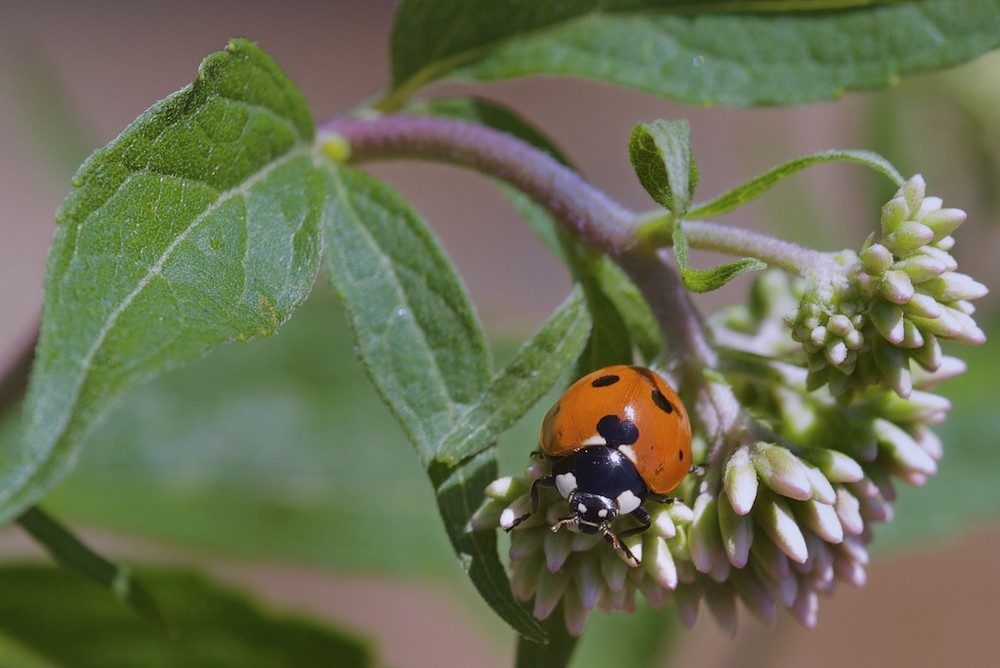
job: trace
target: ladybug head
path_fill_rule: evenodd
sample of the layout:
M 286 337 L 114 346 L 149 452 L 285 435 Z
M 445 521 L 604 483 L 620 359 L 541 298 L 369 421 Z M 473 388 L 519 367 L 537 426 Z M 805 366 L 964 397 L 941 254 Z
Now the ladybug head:
M 618 505 L 614 500 L 602 495 L 577 490 L 571 493 L 568 500 L 572 515 L 560 521 L 560 525 L 567 521 L 572 524 L 583 533 L 590 534 L 607 531 L 608 524 L 618 516 Z

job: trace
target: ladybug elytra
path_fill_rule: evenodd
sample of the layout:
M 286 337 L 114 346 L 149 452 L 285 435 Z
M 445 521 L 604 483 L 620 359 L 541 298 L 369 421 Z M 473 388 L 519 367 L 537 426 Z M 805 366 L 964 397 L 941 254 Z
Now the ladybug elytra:
M 635 366 L 618 365 L 601 369 L 585 376 L 572 385 L 546 414 L 540 434 L 541 455 L 552 464 L 552 473 L 534 480 L 530 491 L 531 511 L 512 521 L 509 531 L 538 511 L 538 485 L 554 487 L 569 503 L 571 513 L 551 526 L 554 532 L 565 526 L 589 534 L 600 534 L 634 564 L 639 563 L 621 539 L 644 532 L 651 525 L 651 518 L 643 503 L 649 498 L 662 500 L 679 485 L 691 468 L 691 426 L 686 411 L 677 394 L 661 376 L 649 369 Z M 630 514 L 640 525 L 616 533 L 610 526 L 615 519 Z

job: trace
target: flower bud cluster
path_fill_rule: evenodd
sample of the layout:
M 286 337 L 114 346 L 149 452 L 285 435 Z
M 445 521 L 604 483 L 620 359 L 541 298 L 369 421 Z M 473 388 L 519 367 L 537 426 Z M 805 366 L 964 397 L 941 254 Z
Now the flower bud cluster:
M 642 594 L 652 605 L 661 605 L 682 579 L 692 580 L 694 574 L 687 551 L 686 533 L 692 519 L 692 510 L 678 499 L 668 503 L 652 502 L 646 504 L 652 519 L 651 527 L 642 534 L 622 539 L 638 562 L 629 562 L 622 551 L 615 549 L 599 535 L 578 533 L 568 528 L 553 532 L 550 527 L 570 513 L 567 502 L 553 488 L 540 488 L 539 511 L 512 531 L 510 552 L 512 592 L 522 601 L 533 601 L 533 615 L 545 620 L 561 602 L 567 628 L 575 635 L 582 631 L 587 614 L 595 608 L 607 611 L 615 609 L 634 611 L 638 594 Z M 530 487 L 535 480 L 552 472 L 550 464 L 541 458 L 532 461 L 522 478 L 500 478 L 487 488 L 485 501 L 470 520 L 470 530 L 510 529 L 514 519 L 530 511 Z M 619 518 L 614 527 L 629 522 L 629 518 Z
M 959 272 L 950 251 L 955 241 L 951 235 L 966 218 L 964 211 L 942 207 L 940 198 L 925 196 L 925 181 L 918 175 L 910 179 L 882 209 L 880 236 L 870 235 L 859 254 L 845 253 L 838 258 L 842 271 L 821 273 L 804 292 L 798 310 L 788 320 L 793 339 L 801 344 L 806 354 L 810 387 L 814 388 L 827 384 L 836 396 L 877 384 L 894 389 L 903 398 L 912 389 L 911 360 L 930 372 L 936 370 L 942 361 L 941 338 L 981 344 L 986 338 L 971 316 L 975 309 L 971 302 L 987 294 L 986 286 Z
M 653 521 L 648 531 L 623 539 L 637 560 L 632 561 L 599 536 L 550 529 L 570 513 L 566 500 L 550 487 L 539 486 L 539 511 L 517 526 L 513 521 L 531 511 L 531 483 L 552 471 L 547 460 L 534 460 L 522 478 L 501 478 L 486 490 L 486 500 L 470 521 L 471 530 L 511 529 L 511 585 L 516 596 L 532 603 L 535 617 L 546 619 L 561 603 L 568 630 L 579 633 L 590 610 L 632 609 L 640 593 L 653 604 L 673 601 L 687 626 L 693 624 L 702 601 L 723 628 L 735 632 L 738 603 L 769 624 L 783 607 L 807 627 L 816 624 L 819 597 L 840 583 L 864 584 L 873 524 L 891 520 L 896 480 L 919 486 L 936 473 L 943 446 L 930 427 L 944 420 L 951 404 L 931 391 L 940 382 L 965 370 L 962 361 L 941 354 L 940 339 L 978 343 L 985 337 L 971 317 L 971 301 L 986 293 L 985 287 L 955 270 L 950 235 L 965 218 L 961 211 L 942 208 L 940 199 L 925 197 L 923 181 L 918 175 L 905 184 L 883 210 L 881 235 L 869 237 L 860 253 L 841 252 L 814 276 L 799 279 L 771 269 L 756 277 L 748 305 L 729 307 L 707 321 L 721 361 L 699 388 L 686 388 L 696 401 L 687 404 L 695 429 L 695 460 L 703 469 L 699 476 L 689 475 L 671 502 L 645 501 Z M 616 519 L 615 532 L 635 524 L 629 517 Z

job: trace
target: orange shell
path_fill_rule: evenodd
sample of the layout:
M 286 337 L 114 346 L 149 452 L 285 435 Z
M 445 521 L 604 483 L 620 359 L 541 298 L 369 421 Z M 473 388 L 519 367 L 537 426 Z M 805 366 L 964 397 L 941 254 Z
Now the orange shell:
M 580 449 L 595 445 L 605 445 L 607 441 L 598 433 L 597 424 L 604 416 L 615 415 L 622 421 L 630 420 L 638 430 L 638 439 L 630 445 L 618 446 L 620 450 L 633 461 L 639 474 L 654 494 L 665 495 L 677 487 L 689 471 L 692 463 L 690 421 L 680 398 L 660 375 L 644 367 L 617 365 L 601 369 L 585 376 L 572 385 L 547 413 L 543 422 L 540 438 L 542 453 L 554 457 L 563 456 Z

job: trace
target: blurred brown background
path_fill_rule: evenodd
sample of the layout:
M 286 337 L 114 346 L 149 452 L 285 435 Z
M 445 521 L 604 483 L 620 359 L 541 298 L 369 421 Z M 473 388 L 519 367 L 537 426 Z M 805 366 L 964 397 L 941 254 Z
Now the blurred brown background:
M 55 209 L 69 188 L 70 169 L 91 149 L 107 142 L 147 106 L 191 81 L 200 60 L 235 35 L 257 40 L 302 88 L 317 117 L 336 113 L 374 94 L 388 78 L 387 46 L 394 1 L 308 3 L 228 2 L 0 2 L 0 361 L 7 360 L 32 331 L 40 306 L 43 269 Z M 841 589 L 821 605 L 819 629 L 807 632 L 783 615 L 773 631 L 746 617 L 734 640 L 720 634 L 706 611 L 685 641 L 677 665 L 737 666 L 751 655 L 772 666 L 878 666 L 996 665 L 999 646 L 995 626 L 1000 617 L 999 529 L 964 536 L 932 550 L 875 560 L 864 590 Z M 636 210 L 650 205 L 633 177 L 625 148 L 629 130 L 639 121 L 682 116 L 691 118 L 694 149 L 702 167 L 701 196 L 711 195 L 787 158 L 833 147 L 871 147 L 869 138 L 885 94 L 852 94 L 840 101 L 791 110 L 696 109 L 591 82 L 537 79 L 477 87 L 482 94 L 511 104 L 555 138 L 594 183 Z M 279 565 L 212 563 L 211 572 L 251 587 L 279 608 L 307 612 L 342 622 L 378 639 L 378 648 L 389 666 L 510 665 L 512 646 L 483 607 L 440 583 L 396 582 L 301 570 Z M 497 333 L 525 333 L 562 299 L 569 285 L 564 274 L 494 189 L 480 177 L 440 166 L 386 165 L 373 170 L 410 198 L 431 223 L 456 262 L 489 329 Z M 786 208 L 837 212 L 828 219 L 847 229 L 818 233 L 788 220 L 774 225 L 780 233 L 827 248 L 857 246 L 876 222 L 870 208 L 871 184 L 879 178 L 858 168 L 821 167 L 775 190 Z M 956 250 L 962 264 L 980 280 L 996 286 L 997 225 L 984 222 L 983 194 L 969 183 L 958 160 L 945 154 L 929 163 L 917 163 L 905 152 L 887 155 L 906 174 L 922 170 L 933 193 L 971 213 Z M 917 108 L 909 121 L 934 136 L 920 140 L 947 147 L 950 133 L 968 130 L 952 117 L 923 116 Z M 69 112 L 38 106 L 45 80 L 55 83 L 71 108 Z M 767 227 L 773 206 L 762 202 L 732 221 Z M 77 123 L 90 144 L 54 152 L 70 123 Z M 0 533 L 0 549 L 11 555 L 30 550 L 14 529 Z M 145 555 L 148 549 L 98 533 L 96 539 L 128 554 Z M 903 89 L 928 85 L 919 78 L 904 82 Z M 991 312 L 994 294 L 980 306 Z M 441 85 L 436 92 L 460 89 Z M 725 297 L 712 296 L 706 307 Z

